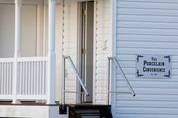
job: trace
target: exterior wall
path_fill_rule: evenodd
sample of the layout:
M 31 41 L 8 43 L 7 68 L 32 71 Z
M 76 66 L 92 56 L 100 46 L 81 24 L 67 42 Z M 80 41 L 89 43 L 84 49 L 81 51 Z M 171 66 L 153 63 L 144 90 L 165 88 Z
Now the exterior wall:
M 36 54 L 36 47 L 37 33 L 36 35 L 37 29 L 37 7 L 36 5 L 23 5 L 22 10 L 22 31 L 21 50 L 21 55 L 24 56 L 35 56 Z M 14 5 L 10 4 L 0 4 L 0 11 L 1 13 L 0 20 L 1 18 L 0 23 L 0 57 L 12 57 L 14 53 L 14 36 L 15 18 Z
M 107 61 L 108 63 L 107 57 L 112 55 L 112 4 L 111 0 L 96 0 L 95 3 L 95 14 L 94 12 L 95 17 L 94 19 L 95 24 L 94 31 L 95 29 L 94 40 L 94 65 L 95 63 L 94 70 L 93 101 L 94 104 L 107 104 L 108 102 L 108 95 L 107 91 L 108 83 L 107 72 L 108 70 L 107 65 Z M 60 2 L 58 8 L 59 6 L 60 10 L 57 10 L 57 38 L 57 52 L 58 58 L 57 62 L 58 70 L 57 69 L 59 83 L 61 86 L 56 90 L 60 90 L 60 101 L 63 101 L 63 94 L 62 90 L 63 86 L 63 82 L 62 78 L 63 74 L 62 75 L 63 71 L 59 69 L 62 68 L 62 55 L 69 56 L 71 56 L 76 66 L 79 68 L 78 57 L 79 39 L 78 41 L 79 36 L 79 32 L 77 30 L 79 29 L 78 22 L 78 5 L 77 1 L 67 1 L 67 0 L 63 2 Z M 80 101 L 80 97 L 79 94 L 75 93 L 79 89 L 78 86 L 78 82 L 76 79 L 72 69 L 70 65 L 67 65 L 66 70 L 66 91 L 74 91 L 71 93 L 66 93 L 66 103 L 71 103 L 73 104 Z M 62 44 L 62 48 L 61 50 L 60 43 Z M 62 50 L 62 54 L 61 56 L 61 52 Z M 61 41 L 62 38 L 62 43 Z
M 62 47 L 63 31 L 63 4 L 64 3 L 60 2 L 57 4 L 56 15 L 56 58 L 57 58 L 56 62 L 56 66 L 57 70 L 56 69 L 57 78 L 56 87 L 57 100 L 61 102 L 63 101 L 63 97 L 62 99 L 63 94 L 62 89 L 63 83 L 62 81 L 63 77 L 62 64 L 63 66 L 62 61 Z
M 178 97 L 177 93 L 178 89 L 178 78 L 177 74 L 178 70 L 177 66 L 178 62 L 178 28 L 178 2 L 174 0 L 116 0 L 117 4 L 117 8 L 116 9 L 117 13 L 116 36 L 116 54 L 119 59 L 121 65 L 127 77 L 130 81 L 137 94 L 136 97 L 132 97 L 131 95 L 115 94 L 115 100 L 113 103 L 113 108 L 114 118 L 173 118 L 177 118 L 178 114 Z M 168 55 L 172 55 L 172 75 L 171 79 L 152 79 L 146 78 L 144 79 L 136 78 L 136 54 Z M 115 83 L 116 83 L 115 88 L 116 92 L 123 91 L 128 91 L 125 82 L 120 73 L 117 73 Z
M 95 64 L 94 69 L 95 73 L 94 71 L 93 102 L 95 104 L 107 104 L 108 99 L 108 95 L 107 90 L 108 85 L 107 70 L 108 72 L 107 63 L 107 57 L 112 55 L 112 11 L 111 0 L 96 0 L 95 3 L 95 21 L 94 48 L 95 52 L 94 53 L 94 62 Z M 79 56 L 78 52 L 79 44 L 79 32 L 78 20 L 79 22 L 78 15 L 78 2 L 76 1 L 71 1 L 65 0 L 64 2 L 59 0 L 58 3 L 57 7 L 56 32 L 56 40 L 57 62 L 57 100 L 61 102 L 63 101 L 63 96 L 64 98 L 63 91 L 63 64 L 62 55 L 69 56 L 71 56 L 76 66 L 79 68 L 79 62 L 78 64 Z M 73 91 L 69 93 L 66 93 L 66 103 L 71 103 L 73 104 L 80 101 L 80 97 L 78 93 L 76 93 L 79 88 L 78 87 L 78 82 L 76 79 L 72 69 L 71 70 L 71 65 L 67 65 L 66 70 L 66 91 Z M 47 49 L 47 33 L 44 33 L 45 37 L 46 37 L 43 45 L 45 50 L 48 50 Z M 45 9 L 45 24 L 47 24 L 47 6 Z M 47 25 L 43 26 L 45 27 L 44 32 L 47 32 Z M 44 53 L 46 54 L 47 52 L 45 51 Z M 103 84 L 104 81 L 104 86 Z
M 95 11 L 94 16 L 95 14 L 94 23 L 95 21 L 94 32 L 95 30 L 94 39 L 94 72 L 93 99 L 93 103 L 96 104 L 107 104 L 108 100 L 108 96 L 107 89 L 108 85 L 107 70 L 108 70 L 107 65 L 108 60 L 107 59 L 108 56 L 111 56 L 112 52 L 112 11 L 111 0 L 96 0 L 95 3 Z M 78 54 L 79 42 L 78 37 L 79 39 L 79 33 L 77 30 L 79 29 L 78 22 L 78 5 L 77 1 L 69 1 L 65 0 L 63 6 L 63 2 L 60 2 L 60 10 L 57 10 L 57 35 L 58 36 L 57 41 L 58 58 L 57 62 L 58 70 L 58 79 L 60 82 L 61 87 L 57 90 L 61 90 L 60 97 L 60 101 L 63 101 L 63 97 L 62 86 L 63 86 L 62 73 L 63 70 L 58 69 L 63 67 L 62 66 L 62 56 L 63 55 L 72 57 L 72 59 L 77 67 L 79 66 L 78 59 L 79 61 Z M 77 92 L 78 88 L 78 82 L 76 79 L 72 69 L 70 65 L 67 65 L 66 70 L 66 85 L 67 91 L 70 91 Z M 79 94 L 73 93 L 66 93 L 66 103 L 75 103 L 80 101 L 80 99 Z M 60 42 L 62 45 L 62 49 L 60 47 Z M 62 55 L 61 54 L 60 56 L 60 52 L 62 51 Z M 62 37 L 62 41 L 61 43 L 61 39 Z
M 21 51 L 21 56 L 36 56 L 37 48 L 37 6 L 35 5 L 23 5 L 22 10 L 22 34 L 21 47 L 22 53 Z
M 62 49 L 62 55 L 68 56 L 72 56 L 71 57 L 74 63 L 77 67 L 78 69 L 78 62 L 77 64 L 78 58 L 78 45 L 79 47 L 78 38 L 78 30 L 77 32 L 78 26 L 78 5 L 77 1 L 66 1 L 68 0 L 64 1 L 63 14 L 63 32 Z M 65 102 L 69 104 L 69 103 L 72 104 L 76 103 L 80 101 L 79 93 L 77 93 L 79 90 L 78 86 L 78 82 L 76 79 L 76 77 L 74 72 L 72 69 L 71 64 L 70 66 L 67 62 L 66 64 L 66 75 L 65 73 L 66 79 L 65 85 L 66 87 L 66 91 L 70 91 L 69 92 L 65 94 Z M 63 95 L 62 96 L 63 98 Z
M 56 7 L 56 40 L 55 44 L 56 48 L 56 101 L 60 102 L 61 104 L 63 101 L 63 63 L 62 65 L 63 61 L 63 38 L 64 26 L 63 28 L 64 20 L 63 21 L 64 16 L 63 11 L 64 11 L 63 2 L 62 0 L 57 0 Z M 44 13 L 41 16 L 41 20 L 43 21 L 42 26 L 43 27 L 42 32 L 42 40 L 38 40 L 39 42 L 40 47 L 38 47 L 36 48 L 40 50 L 39 55 L 43 55 L 43 56 L 47 55 L 48 51 L 48 1 L 46 0 L 44 0 L 44 7 L 42 4 L 41 9 L 42 9 L 41 13 Z
M 14 45 L 13 47 L 14 41 L 14 28 L 15 30 L 14 20 L 13 20 L 15 17 L 14 7 L 12 5 L 0 4 L 0 15 L 1 13 L 0 20 L 0 57 L 12 57 L 13 55 Z
M 57 64 L 56 63 L 57 70 L 57 83 L 56 81 L 57 89 L 56 91 L 57 95 L 57 101 L 63 101 L 62 84 L 63 84 L 62 77 L 63 79 L 62 70 L 62 55 L 67 55 L 71 56 L 75 64 L 77 65 L 77 52 L 78 48 L 77 47 L 78 43 L 77 38 L 78 34 L 77 33 L 77 5 L 78 5 L 76 1 L 65 1 L 65 8 L 62 1 L 63 0 L 57 0 L 56 19 L 56 42 Z M 22 30 L 21 51 L 21 56 L 43 56 L 47 55 L 48 45 L 48 8 L 47 1 L 45 0 L 43 5 L 43 2 L 37 2 L 33 1 L 31 2 L 25 1 L 22 10 Z M 0 58 L 9 57 L 13 57 L 14 53 L 14 35 L 15 17 L 14 6 L 12 1 L 0 1 L 0 14 L 1 12 L 0 21 Z M 76 92 L 77 86 L 77 82 L 75 78 L 74 73 L 70 75 L 67 74 L 68 78 L 67 82 L 66 82 L 68 90 Z M 66 99 L 70 103 L 74 103 L 77 101 L 78 97 L 76 93 L 65 94 L 71 97 Z M 68 73 L 73 72 L 70 69 Z M 68 66 L 67 68 L 72 68 Z
M 108 104 L 108 60 L 107 58 L 112 55 L 112 0 L 95 0 L 95 21 L 94 47 L 94 73 L 93 96 L 93 103 L 96 104 Z

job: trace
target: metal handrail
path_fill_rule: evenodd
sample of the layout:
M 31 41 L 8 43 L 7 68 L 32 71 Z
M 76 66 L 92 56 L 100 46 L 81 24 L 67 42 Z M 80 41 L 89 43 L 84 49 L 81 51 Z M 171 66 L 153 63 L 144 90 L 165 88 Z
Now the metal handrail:
M 78 80 L 81 86 L 85 93 L 85 95 L 87 95 L 88 97 L 89 94 L 86 87 L 82 81 L 82 78 L 81 78 L 79 73 L 77 69 L 70 56 L 63 56 L 64 60 L 64 67 L 66 63 L 65 63 L 67 59 L 69 61 L 70 65 L 71 65 L 74 72 L 75 73 Z M 65 73 L 65 67 L 64 69 L 64 75 Z M 65 80 L 65 75 L 64 77 L 64 82 Z M 64 86 L 64 91 L 65 89 L 65 84 Z M 65 93 L 64 92 L 64 94 L 65 94 Z
M 108 81 L 110 81 L 110 76 L 111 72 L 110 74 L 111 68 L 110 70 L 111 66 L 111 61 L 115 62 L 116 66 L 119 67 L 120 70 L 123 76 L 126 81 L 129 88 L 133 96 L 136 96 L 136 94 L 134 90 L 126 76 L 126 75 L 123 70 L 117 58 L 115 57 L 108 57 L 108 67 L 109 65 L 108 70 Z M 108 82 L 108 92 L 109 92 L 110 88 L 110 82 Z M 108 93 L 108 98 L 109 96 L 110 98 L 110 94 Z M 109 98 L 108 99 L 108 104 L 109 102 Z

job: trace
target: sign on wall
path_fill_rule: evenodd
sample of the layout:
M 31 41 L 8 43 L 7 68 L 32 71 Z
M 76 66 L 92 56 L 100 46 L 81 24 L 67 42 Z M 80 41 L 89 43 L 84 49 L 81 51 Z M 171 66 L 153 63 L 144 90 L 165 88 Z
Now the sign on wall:
M 170 56 L 166 56 L 150 55 L 138 55 L 137 58 L 137 73 L 136 71 L 137 77 L 142 78 L 154 78 L 154 79 L 158 78 L 160 79 L 171 78 L 171 58 Z

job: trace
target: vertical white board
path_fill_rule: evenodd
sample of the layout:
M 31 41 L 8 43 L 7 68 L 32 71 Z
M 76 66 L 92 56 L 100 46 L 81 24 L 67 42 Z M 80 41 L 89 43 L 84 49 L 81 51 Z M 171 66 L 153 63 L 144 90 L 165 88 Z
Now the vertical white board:
M 94 42 L 94 72 L 93 95 L 93 103 L 96 104 L 108 104 L 108 60 L 107 58 L 112 55 L 112 1 L 110 0 L 95 0 L 95 23 Z
M 63 4 L 64 3 L 60 2 L 57 4 L 56 13 L 56 75 L 57 73 L 56 78 L 57 76 L 56 89 L 57 101 L 63 102 L 61 101 L 63 101 L 62 97 L 63 95 L 62 91 L 63 83 L 62 78 L 63 80 L 63 75 L 62 71 L 63 73 L 62 66 L 63 65 L 62 62 L 63 62 L 62 57 L 62 48 L 63 32 Z
M 78 34 L 77 30 L 78 26 L 78 5 L 76 1 L 66 1 L 64 2 L 63 21 L 63 35 L 62 50 L 62 54 L 66 56 L 70 56 L 76 67 L 78 68 L 78 62 L 77 64 L 78 56 Z M 66 75 L 65 73 L 66 79 L 65 85 L 66 87 L 66 91 L 67 91 L 65 95 L 65 102 L 68 104 L 74 104 L 79 102 L 80 101 L 80 97 L 78 85 L 78 81 L 77 80 L 74 72 L 71 65 L 68 64 L 70 63 L 66 63 Z

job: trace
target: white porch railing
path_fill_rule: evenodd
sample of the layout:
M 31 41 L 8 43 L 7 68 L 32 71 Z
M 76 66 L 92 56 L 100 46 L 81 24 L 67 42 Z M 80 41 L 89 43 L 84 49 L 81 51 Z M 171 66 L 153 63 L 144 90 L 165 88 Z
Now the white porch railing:
M 22 9 L 22 0 L 15 0 L 15 31 L 14 33 L 15 35 L 14 40 L 15 38 L 14 45 L 14 58 L 10 58 L 0 59 L 0 101 L 5 100 L 12 100 L 12 103 L 16 104 L 18 100 L 46 100 L 47 105 L 48 104 L 55 104 L 55 82 L 56 76 L 55 78 L 56 72 L 55 74 L 56 68 L 55 69 L 56 64 L 56 60 L 55 41 L 55 34 L 56 4 L 56 0 L 48 0 L 48 52 L 47 57 L 28 57 L 22 58 L 20 57 L 21 51 L 21 47 L 20 49 L 22 37 L 21 36 L 22 31 L 21 27 Z
M 12 84 L 13 80 L 13 59 L 11 58 L 3 58 L 5 59 L 0 59 L 0 96 L 2 96 L 2 95 L 5 96 L 12 95 L 12 88 L 13 90 L 12 86 L 13 82 Z M 2 97 L 0 97 L 1 100 Z
M 0 59 L 0 100 L 13 100 L 14 98 L 17 100 L 46 100 L 48 99 L 47 88 L 48 85 L 47 80 L 47 68 L 48 58 L 46 57 L 25 57 L 23 58 L 17 58 L 17 60 L 16 60 L 13 58 L 8 58 Z M 17 70 L 14 70 L 13 65 L 14 67 L 14 63 L 17 63 Z M 17 73 L 17 78 L 14 77 L 13 72 L 16 71 Z M 13 91 L 16 87 L 15 93 L 17 93 L 14 95 Z M 16 79 L 16 81 L 14 84 L 14 79 Z

